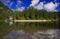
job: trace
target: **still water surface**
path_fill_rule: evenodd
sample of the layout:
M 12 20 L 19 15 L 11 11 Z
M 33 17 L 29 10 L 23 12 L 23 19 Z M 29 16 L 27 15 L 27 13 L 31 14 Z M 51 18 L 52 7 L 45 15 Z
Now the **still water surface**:
M 30 23 L 32 22 L 28 23 L 29 22 L 23 23 L 15 23 L 10 26 L 9 25 L 9 24 L 4 22 L 0 22 L 0 39 L 60 39 L 60 30 L 58 28 L 58 22 L 39 22 L 41 23 L 37 22 L 33 23 L 34 22 Z

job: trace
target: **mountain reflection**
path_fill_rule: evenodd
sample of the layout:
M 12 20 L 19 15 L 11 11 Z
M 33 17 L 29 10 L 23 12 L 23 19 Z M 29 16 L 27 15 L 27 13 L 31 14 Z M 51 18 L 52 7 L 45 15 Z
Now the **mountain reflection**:
M 29 33 L 22 30 L 17 31 L 13 31 L 9 33 L 5 36 L 4 37 L 3 39 L 60 39 L 60 30 L 56 29 L 55 30 L 51 29 L 51 30 L 44 31 L 40 31 L 36 32 L 32 35 L 29 34 Z

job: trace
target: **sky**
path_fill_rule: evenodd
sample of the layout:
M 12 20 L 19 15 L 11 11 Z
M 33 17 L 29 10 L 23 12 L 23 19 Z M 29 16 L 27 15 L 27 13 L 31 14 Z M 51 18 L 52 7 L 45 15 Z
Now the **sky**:
M 22 11 L 26 9 L 27 7 L 27 9 L 32 6 L 36 9 L 39 10 L 46 10 L 51 12 L 55 11 L 59 11 L 60 9 L 60 0 L 0 0 L 3 4 L 4 2 L 4 5 L 13 10 L 20 11 Z

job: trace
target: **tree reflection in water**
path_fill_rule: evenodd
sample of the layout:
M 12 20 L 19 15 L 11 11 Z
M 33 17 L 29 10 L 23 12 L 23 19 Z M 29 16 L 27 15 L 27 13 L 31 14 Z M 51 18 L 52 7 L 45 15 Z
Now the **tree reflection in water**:
M 21 30 L 17 31 L 13 31 L 6 35 L 6 37 L 5 35 L 3 39 L 60 39 L 60 30 L 49 30 L 42 32 L 39 31 L 39 32 L 34 33 L 34 35 L 31 35 L 26 32 L 22 31 L 24 30 Z

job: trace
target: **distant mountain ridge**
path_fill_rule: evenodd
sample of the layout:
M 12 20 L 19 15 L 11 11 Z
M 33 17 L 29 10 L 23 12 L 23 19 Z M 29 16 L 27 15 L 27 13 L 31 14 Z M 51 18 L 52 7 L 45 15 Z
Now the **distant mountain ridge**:
M 9 18 L 10 12 L 13 10 L 10 9 L 1 2 L 0 3 L 0 20 L 3 20 L 7 18 L 8 16 Z
M 7 10 L 10 9 L 1 2 L 0 3 L 0 10 L 3 9 L 3 10 Z
M 10 9 L 1 2 L 0 3 L 0 19 L 6 19 L 10 16 L 11 16 L 15 19 L 22 20 L 34 20 L 32 19 L 37 20 L 44 20 L 45 19 L 50 20 L 48 19 L 53 20 L 58 19 L 58 12 L 48 12 L 45 10 L 38 10 L 32 7 L 31 7 L 28 9 L 26 9 L 22 12 L 18 11 L 14 11 Z

